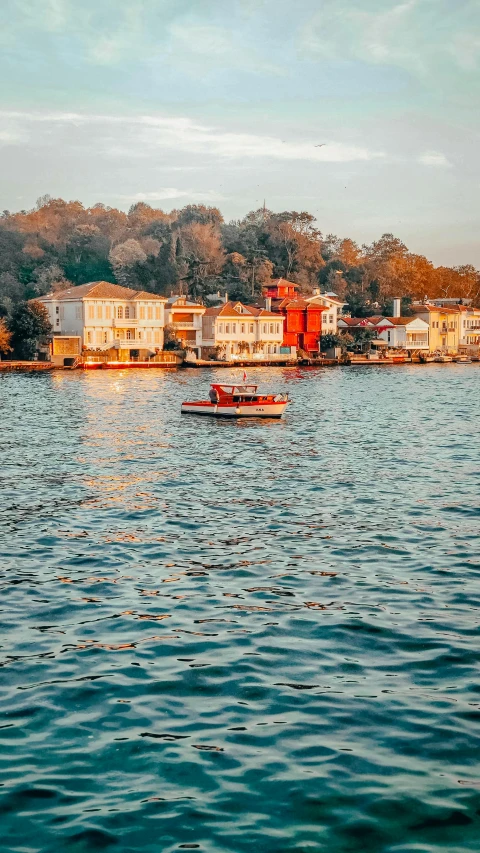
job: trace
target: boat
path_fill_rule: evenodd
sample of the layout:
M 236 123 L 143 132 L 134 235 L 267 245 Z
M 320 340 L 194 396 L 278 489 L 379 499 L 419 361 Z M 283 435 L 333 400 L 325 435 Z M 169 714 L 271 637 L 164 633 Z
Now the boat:
M 194 401 L 186 401 L 181 404 L 181 414 L 190 414 L 207 415 L 217 417 L 244 417 L 267 418 L 281 418 L 289 402 L 288 394 L 259 394 L 257 391 L 258 385 L 241 385 L 211 384 L 208 400 Z
M 435 358 L 435 362 L 440 363 L 449 363 L 453 361 L 453 357 L 448 355 L 442 354 L 441 355 L 437 355 Z
M 434 362 L 436 358 L 434 354 L 420 353 L 419 356 L 420 363 L 430 363 Z
M 468 364 L 472 363 L 472 359 L 469 356 L 465 355 L 460 355 L 454 359 L 456 363 Z

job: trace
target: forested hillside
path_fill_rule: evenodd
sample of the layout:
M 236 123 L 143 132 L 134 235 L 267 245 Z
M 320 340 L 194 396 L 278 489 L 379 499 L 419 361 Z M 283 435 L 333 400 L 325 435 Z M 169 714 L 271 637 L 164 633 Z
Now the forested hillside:
M 218 291 L 246 301 L 258 298 L 263 284 L 273 277 L 284 277 L 296 281 L 306 293 L 316 286 L 335 292 L 346 299 L 353 314 L 367 314 L 372 301 L 387 307 L 396 295 L 413 298 L 449 296 L 473 299 L 477 304 L 480 296 L 480 273 L 470 265 L 451 268 L 434 266 L 426 257 L 411 253 L 401 241 L 387 233 L 370 245 L 358 246 L 352 239 L 321 233 L 313 216 L 305 212 L 288 211 L 277 213 L 262 209 L 248 213 L 243 220 L 225 223 L 218 208 L 192 205 L 167 213 L 141 202 L 132 206 L 128 213 L 100 204 L 87 209 L 78 201 L 66 201 L 43 196 L 33 210 L 16 213 L 5 211 L 0 218 L 0 316 L 9 315 L 18 302 L 58 289 L 95 280 L 105 280 L 166 295 L 176 292 L 189 293 L 198 299 Z

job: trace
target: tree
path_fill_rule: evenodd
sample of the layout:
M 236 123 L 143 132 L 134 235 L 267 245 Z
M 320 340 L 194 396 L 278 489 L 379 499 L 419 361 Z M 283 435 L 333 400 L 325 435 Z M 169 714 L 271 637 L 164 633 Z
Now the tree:
M 147 259 L 147 255 L 138 241 L 134 239 L 129 239 L 123 243 L 119 244 L 112 248 L 109 254 L 109 258 L 116 276 L 118 282 L 124 286 L 138 289 L 138 277 L 136 274 L 136 265 L 144 263 Z
M 11 351 L 12 351 L 12 347 L 10 346 L 12 335 L 3 319 L 0 319 L 0 354 L 6 354 Z
M 39 267 L 34 273 L 35 281 L 34 288 L 36 295 L 40 296 L 52 292 L 64 290 L 71 286 L 71 282 L 65 279 L 64 272 L 57 263 L 52 265 Z
M 352 342 L 353 340 L 350 335 L 346 335 L 329 333 L 327 334 L 322 334 L 320 338 L 320 351 L 324 352 L 337 347 L 341 347 L 343 351 L 346 348 L 347 344 Z
M 11 334 L 11 345 L 16 358 L 27 360 L 32 360 L 40 342 L 51 334 L 52 328 L 46 308 L 40 302 L 32 301 L 21 303 L 17 306 L 8 322 L 8 329 Z

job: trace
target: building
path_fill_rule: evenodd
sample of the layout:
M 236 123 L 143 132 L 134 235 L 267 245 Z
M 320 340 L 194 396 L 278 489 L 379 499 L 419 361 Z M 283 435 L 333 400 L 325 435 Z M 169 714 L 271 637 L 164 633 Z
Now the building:
M 310 304 L 315 304 L 321 306 L 326 309 L 322 315 L 322 323 L 321 334 L 336 334 L 338 331 L 338 322 L 341 316 L 344 307 L 346 303 L 339 299 L 336 294 L 332 292 L 328 293 L 320 293 L 320 289 L 315 289 L 313 295 L 306 300 Z
M 244 305 L 240 302 L 230 301 L 219 306 L 207 308 L 202 316 L 202 336 L 203 340 L 202 355 L 206 356 L 215 353 L 217 357 L 232 361 L 244 359 L 261 360 L 285 360 L 286 352 L 281 353 L 284 335 L 283 333 L 284 317 L 267 309 Z
M 377 331 L 378 338 L 385 341 L 392 348 L 397 348 L 409 350 L 416 350 L 429 351 L 429 334 L 430 328 L 428 323 L 419 317 L 384 317 L 379 320 L 374 327 Z
M 326 327 L 330 332 L 330 324 L 324 322 L 323 317 L 327 309 L 319 300 L 314 298 L 309 299 L 298 296 L 299 285 L 282 278 L 273 281 L 263 288 L 263 293 L 267 310 L 270 310 L 285 317 L 283 347 L 291 347 L 309 353 L 318 353 L 320 338 Z M 336 326 L 336 310 L 332 314 L 332 331 Z
M 458 352 L 460 333 L 460 315 L 459 306 L 454 307 L 437 306 L 432 303 L 425 303 L 421 305 L 413 303 L 412 307 L 416 317 L 420 318 L 428 324 L 430 329 L 429 336 L 429 348 L 430 352 L 435 352 L 454 353 Z
M 202 318 L 206 310 L 205 306 L 188 300 L 187 296 L 172 296 L 165 302 L 165 325 L 170 326 L 175 335 L 182 343 L 184 347 L 194 350 L 197 355 L 200 355 L 202 344 Z
M 54 335 L 81 337 L 82 348 L 100 350 L 116 349 L 123 352 L 123 358 L 138 359 L 149 353 L 163 349 L 164 337 L 164 312 L 165 298 L 148 292 L 135 290 L 107 282 L 101 281 L 81 285 L 39 297 L 38 300 L 47 308 Z
M 263 288 L 263 294 L 265 298 L 282 300 L 288 297 L 292 299 L 296 298 L 300 289 L 299 285 L 283 278 L 278 278 L 280 279 L 273 280 Z
M 283 343 L 284 347 L 293 347 L 297 350 L 302 350 L 307 353 L 319 352 L 319 343 L 322 332 L 322 314 L 327 309 L 317 304 L 310 304 L 308 300 L 299 298 L 293 299 L 287 297 L 277 306 L 276 311 L 284 316 L 285 320 Z

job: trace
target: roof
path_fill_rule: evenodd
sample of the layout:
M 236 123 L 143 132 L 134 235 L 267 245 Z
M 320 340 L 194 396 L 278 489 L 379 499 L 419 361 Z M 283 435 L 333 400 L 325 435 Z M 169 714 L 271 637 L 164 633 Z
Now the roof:
M 178 295 L 176 296 L 172 296 L 167 299 L 167 303 L 166 307 L 173 306 L 179 300 L 184 300 L 179 307 L 203 308 L 204 306 L 198 303 L 193 302 L 189 300 L 184 296 Z
M 302 310 L 316 310 L 322 312 L 328 310 L 327 307 L 316 304 L 312 305 L 308 300 L 298 297 L 299 298 L 285 297 L 279 301 L 275 301 L 276 306 L 279 310 L 283 309 Z
M 363 327 L 374 326 L 372 318 L 361 318 L 343 317 L 338 318 L 338 323 L 344 323 L 348 326 L 355 327 Z
M 108 282 L 104 281 L 98 281 L 76 286 L 60 291 L 54 293 L 50 293 L 40 299 L 46 299 L 51 298 L 57 301 L 90 298 L 131 300 L 134 299 L 144 299 L 166 301 L 164 297 L 145 291 L 139 291 Z
M 238 319 L 246 319 L 256 317 L 270 317 L 278 320 L 283 319 L 277 314 L 268 310 L 245 305 L 239 302 L 230 301 L 219 306 L 207 308 L 205 312 L 205 316 L 213 316 L 232 317 Z M 241 306 L 244 310 L 238 310 L 237 306 Z
M 395 326 L 407 325 L 417 319 L 422 319 L 412 316 L 408 317 L 385 317 L 381 319 L 387 320 Z
M 340 299 L 339 299 L 337 295 L 331 292 L 326 293 L 316 293 L 309 297 L 308 296 L 309 301 L 317 299 L 324 299 L 330 302 L 338 305 L 343 306 L 348 303 Z

